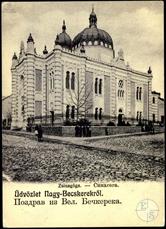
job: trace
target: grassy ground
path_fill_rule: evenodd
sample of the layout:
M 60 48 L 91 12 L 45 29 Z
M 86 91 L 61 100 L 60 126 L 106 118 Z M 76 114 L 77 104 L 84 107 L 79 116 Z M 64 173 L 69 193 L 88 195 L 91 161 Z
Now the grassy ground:
M 146 136 L 130 137 L 103 140 L 95 142 L 87 143 L 97 146 L 106 148 L 106 152 L 102 152 L 98 149 L 92 150 L 79 149 L 73 146 L 69 146 L 61 144 L 54 144 L 42 142 L 41 143 L 27 138 L 9 135 L 4 134 L 2 139 L 3 147 L 3 172 L 15 181 L 93 181 L 132 180 L 140 181 L 145 180 L 160 180 L 164 178 L 164 134 L 150 135 Z M 122 147 L 117 153 L 109 149 L 110 148 Z

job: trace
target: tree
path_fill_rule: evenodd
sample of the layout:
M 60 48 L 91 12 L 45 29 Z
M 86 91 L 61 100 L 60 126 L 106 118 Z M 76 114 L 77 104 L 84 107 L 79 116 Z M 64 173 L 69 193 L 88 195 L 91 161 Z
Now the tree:
M 87 118 L 88 111 L 93 107 L 93 97 L 92 99 L 93 91 L 93 82 L 88 82 L 85 78 L 85 81 L 79 79 L 79 74 L 76 78 L 75 85 L 75 90 L 69 90 L 69 96 L 67 99 L 67 103 L 75 107 L 76 115 L 77 122 L 81 117 Z

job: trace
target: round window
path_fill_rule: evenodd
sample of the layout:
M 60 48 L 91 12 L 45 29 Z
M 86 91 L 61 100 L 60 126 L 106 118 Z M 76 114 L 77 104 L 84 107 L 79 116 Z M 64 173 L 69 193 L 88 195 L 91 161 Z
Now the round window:
M 121 88 L 123 87 L 123 80 L 119 80 L 118 86 Z

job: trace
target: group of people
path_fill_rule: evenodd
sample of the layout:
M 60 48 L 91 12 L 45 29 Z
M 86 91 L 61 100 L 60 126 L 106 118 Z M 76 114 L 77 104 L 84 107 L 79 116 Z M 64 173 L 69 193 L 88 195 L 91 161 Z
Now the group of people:
M 146 132 L 150 132 L 154 133 L 154 125 L 152 121 L 149 121 L 149 123 L 142 124 L 141 126 L 141 130 Z
M 36 135 L 39 142 L 41 142 L 43 139 L 43 133 L 42 126 L 40 125 L 36 125 L 35 128 L 35 135 Z
M 82 125 L 84 126 L 80 125 L 76 125 L 75 128 L 75 137 L 91 137 L 91 129 L 90 125 Z

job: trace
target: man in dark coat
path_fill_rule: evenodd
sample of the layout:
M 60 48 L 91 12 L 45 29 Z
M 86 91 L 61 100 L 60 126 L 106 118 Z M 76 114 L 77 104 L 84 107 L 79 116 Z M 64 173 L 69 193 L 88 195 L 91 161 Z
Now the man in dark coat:
M 43 131 L 41 125 L 39 125 L 38 128 L 38 141 L 42 141 L 43 133 Z

